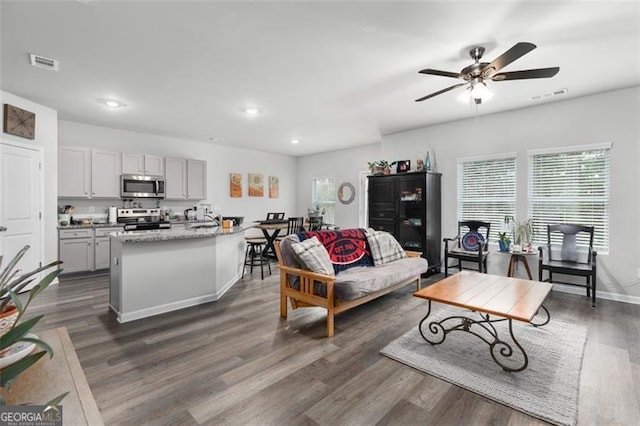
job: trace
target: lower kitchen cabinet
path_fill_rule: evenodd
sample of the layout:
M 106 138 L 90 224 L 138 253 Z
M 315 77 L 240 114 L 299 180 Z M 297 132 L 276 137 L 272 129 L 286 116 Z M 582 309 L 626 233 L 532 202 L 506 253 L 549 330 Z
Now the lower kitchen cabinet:
M 86 271 L 90 271 L 94 270 L 94 256 L 93 237 L 88 238 L 83 238 L 61 239 L 59 246 L 59 255 L 60 259 L 63 263 L 61 266 L 63 273 L 69 273 Z
M 96 237 L 95 240 L 95 266 L 94 264 L 96 270 L 109 268 L 110 264 L 110 237 Z
M 122 227 L 113 227 L 111 228 L 85 228 L 65 229 L 59 231 L 59 259 L 63 261 L 61 267 L 63 270 L 63 274 L 79 272 L 87 272 L 110 268 L 110 241 L 109 234 L 112 232 L 122 231 Z

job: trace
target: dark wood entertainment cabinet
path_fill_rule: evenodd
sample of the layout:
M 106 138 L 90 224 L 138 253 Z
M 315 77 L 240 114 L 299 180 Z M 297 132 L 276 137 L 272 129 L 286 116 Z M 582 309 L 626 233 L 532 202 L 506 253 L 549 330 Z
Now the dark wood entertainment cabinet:
M 429 261 L 429 273 L 440 272 L 441 262 L 441 174 L 429 172 L 412 172 L 398 174 L 369 176 L 368 197 L 369 228 L 390 232 L 398 240 L 404 249 L 423 252 L 423 257 Z

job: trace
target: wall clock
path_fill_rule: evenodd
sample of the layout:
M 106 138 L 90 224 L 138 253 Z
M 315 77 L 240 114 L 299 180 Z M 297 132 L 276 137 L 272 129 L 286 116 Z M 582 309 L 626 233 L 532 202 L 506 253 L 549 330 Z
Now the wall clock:
M 25 110 L 9 104 L 4 104 L 4 118 L 3 122 L 4 126 L 4 132 L 10 134 L 25 138 L 31 139 L 35 139 L 35 113 Z

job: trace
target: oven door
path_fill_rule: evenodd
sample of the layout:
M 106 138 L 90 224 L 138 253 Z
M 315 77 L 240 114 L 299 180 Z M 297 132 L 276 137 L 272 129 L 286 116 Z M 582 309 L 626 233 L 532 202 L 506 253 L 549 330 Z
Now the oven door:
M 122 175 L 121 180 L 121 196 L 125 198 L 164 198 L 164 180 L 160 178 L 153 176 L 127 175 Z

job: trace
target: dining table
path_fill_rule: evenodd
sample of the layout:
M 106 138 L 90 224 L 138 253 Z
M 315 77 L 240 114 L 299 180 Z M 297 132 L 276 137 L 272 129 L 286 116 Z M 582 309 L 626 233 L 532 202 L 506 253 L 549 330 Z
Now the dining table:
M 254 222 L 258 224 L 254 227 L 261 230 L 266 240 L 265 247 L 263 251 L 263 256 L 269 256 L 276 257 L 274 243 L 279 234 L 282 229 L 286 230 L 288 227 L 288 219 L 272 219 L 268 220 L 259 220 Z

